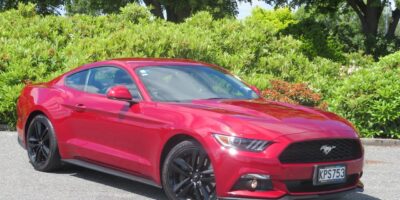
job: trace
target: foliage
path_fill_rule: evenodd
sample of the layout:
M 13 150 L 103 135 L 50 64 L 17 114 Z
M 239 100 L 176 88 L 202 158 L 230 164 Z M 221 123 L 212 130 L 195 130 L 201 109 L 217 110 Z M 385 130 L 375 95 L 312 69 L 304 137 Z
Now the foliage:
M 150 7 L 153 15 L 159 18 L 174 22 L 182 22 L 187 18 L 200 11 L 206 11 L 212 14 L 214 18 L 232 17 L 238 15 L 238 2 L 251 2 L 251 0 L 191 0 L 189 1 L 175 0 L 101 0 L 2 0 L 0 3 L 0 11 L 8 10 L 17 7 L 19 3 L 32 3 L 36 4 L 37 13 L 46 15 L 51 14 L 61 14 L 65 12 L 69 15 L 80 14 L 101 15 L 115 13 L 119 13 L 121 8 L 130 3 L 138 3 Z
M 0 3 L 0 12 L 3 11 L 11 9 L 17 8 L 19 4 L 21 4 L 32 3 L 36 5 L 35 8 L 36 12 L 40 14 L 46 15 L 51 14 L 59 14 L 58 10 L 59 6 L 63 4 L 65 0 L 1 0 Z
M 379 63 L 377 64 L 383 68 L 395 69 L 399 69 L 400 67 L 400 51 L 397 52 L 392 54 L 391 54 L 380 59 Z
M 320 94 L 316 93 L 309 88 L 307 84 L 303 83 L 290 83 L 285 81 L 277 80 L 270 80 L 271 87 L 265 89 L 262 93 L 267 99 L 294 104 L 298 104 L 306 106 L 317 107 L 324 109 L 328 108 L 327 107 L 327 103 L 323 102 L 323 98 Z
M 333 111 L 340 113 L 355 124 L 364 136 L 375 137 L 400 138 L 400 64 L 400 51 L 394 54 L 383 58 L 377 63 L 373 67 L 361 69 L 353 73 L 349 78 L 345 80 L 343 84 L 335 90 L 335 98 L 331 99 Z
M 64 4 L 69 15 L 78 14 L 78 13 L 83 14 L 99 15 L 109 13 L 115 13 L 119 12 L 121 8 L 127 5 L 128 3 L 139 2 L 138 0 L 111 0 L 113 1 L 107 0 L 64 0 Z
M 376 58 L 381 55 L 381 50 L 385 50 L 390 45 L 396 44 L 399 39 L 395 34 L 400 18 L 400 5 L 398 1 L 395 2 L 395 6 L 393 10 L 389 5 L 387 0 L 370 0 L 366 1 L 362 0 L 340 0 L 336 1 L 316 0 L 263 0 L 268 3 L 277 6 L 287 6 L 294 7 L 305 6 L 306 9 L 309 10 L 324 14 L 331 14 L 335 13 L 340 15 L 345 11 L 351 10 L 358 20 L 360 27 L 359 29 L 364 36 L 364 40 L 365 51 L 369 54 L 374 55 Z M 386 15 L 390 18 L 388 27 L 383 34 L 379 32 L 379 23 L 381 20 L 383 11 L 386 9 L 390 9 L 390 15 Z M 384 37 L 379 36 L 384 34 Z
M 148 9 L 147 9 L 144 7 L 138 6 L 135 4 L 128 4 L 128 5 L 120 9 L 120 15 L 123 19 L 124 20 L 130 21 L 133 23 L 138 23 L 142 20 L 149 22 L 152 18 L 152 16 Z
M 382 99 L 384 105 L 396 105 L 388 98 L 383 98 L 377 82 L 387 78 L 385 88 L 396 87 L 392 84 L 399 84 L 393 79 L 395 69 L 399 68 L 399 53 L 382 58 L 378 64 L 361 53 L 343 53 L 340 63 L 317 55 L 311 58 L 304 47 L 305 41 L 289 34 L 285 35 L 281 31 L 299 22 L 286 8 L 273 11 L 255 11 L 254 15 L 245 20 L 237 20 L 230 18 L 216 19 L 208 12 L 199 12 L 192 17 L 179 24 L 173 23 L 154 17 L 147 8 L 134 4 L 129 4 L 121 9 L 121 13 L 97 16 L 79 14 L 71 16 L 43 16 L 37 15 L 35 5 L 19 5 L 19 9 L 0 13 L 0 121 L 15 125 L 15 106 L 18 96 L 26 81 L 40 82 L 47 81 L 77 66 L 94 61 L 123 57 L 155 57 L 188 58 L 217 64 L 231 70 L 247 81 L 263 90 L 272 87 L 270 80 L 279 80 L 288 82 L 289 89 L 295 86 L 289 83 L 304 83 L 307 88 L 300 88 L 301 90 L 323 95 L 319 101 L 308 100 L 309 97 L 292 97 L 303 104 L 314 105 L 326 101 L 331 109 L 353 121 L 364 132 L 369 136 L 383 124 L 378 118 L 374 121 L 359 117 L 360 113 L 372 113 L 379 114 L 378 110 L 364 111 Z M 358 89 L 352 85 L 367 72 L 371 73 L 366 81 L 355 84 L 359 87 L 372 87 L 365 94 L 378 96 L 377 98 L 362 104 L 356 109 L 347 105 L 345 95 L 349 94 L 354 101 L 360 99 Z M 372 76 L 379 73 L 377 65 L 392 75 Z M 392 123 L 395 118 L 386 116 L 385 121 Z M 380 136 L 392 137 L 384 131 Z
M 320 22 L 316 21 L 314 17 L 308 17 L 303 19 L 300 19 L 298 23 L 292 24 L 285 29 L 280 32 L 286 35 L 291 35 L 297 39 L 301 40 L 303 43 L 302 48 L 306 54 L 309 58 L 313 58 L 319 56 L 334 60 L 335 61 L 340 61 L 344 60 L 344 55 L 343 46 L 340 42 L 337 36 L 328 29 L 325 24 Z
M 281 8 L 273 10 L 269 10 L 263 9 L 259 7 L 256 7 L 256 8 L 252 10 L 252 15 L 247 18 L 246 19 L 247 23 L 254 24 L 258 24 L 275 30 L 278 31 L 282 30 L 286 28 L 290 25 L 299 23 L 298 22 L 298 21 L 293 14 L 290 9 L 286 8 Z
M 178 22 L 183 22 L 187 18 L 196 13 L 200 11 L 206 11 L 210 13 L 214 18 L 220 18 L 232 16 L 236 16 L 238 13 L 238 2 L 247 2 L 252 0 L 217 0 L 219 1 L 211 0 L 193 0 L 189 1 L 173 0 L 142 0 L 146 5 L 152 7 L 153 14 L 161 18 L 165 18 L 169 21 Z M 163 12 L 167 13 L 165 17 L 161 14 Z M 153 12 L 157 10 L 159 12 Z

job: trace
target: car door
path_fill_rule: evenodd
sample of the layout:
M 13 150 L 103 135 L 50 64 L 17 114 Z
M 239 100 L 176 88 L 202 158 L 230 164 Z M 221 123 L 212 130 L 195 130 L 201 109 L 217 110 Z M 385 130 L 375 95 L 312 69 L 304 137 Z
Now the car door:
M 80 106 L 81 110 L 76 113 L 75 119 L 79 119 L 79 132 L 76 136 L 76 143 L 75 147 L 77 155 L 82 159 L 117 168 L 134 172 L 141 173 L 138 169 L 142 168 L 150 163 L 147 159 L 140 156 L 134 147 L 139 143 L 138 138 L 146 132 L 146 122 L 142 113 L 141 95 L 137 88 L 137 86 L 128 72 L 121 68 L 114 66 L 103 66 L 99 67 L 95 67 L 89 70 L 85 90 L 85 98 L 78 99 L 74 103 Z M 107 90 L 116 85 L 122 85 L 127 87 L 130 91 L 133 97 L 139 102 L 134 104 L 123 101 L 113 100 L 106 97 Z
M 86 94 L 85 89 L 89 72 L 89 70 L 85 70 L 79 71 L 69 75 L 65 79 L 64 84 L 61 88 L 63 100 L 61 106 L 62 104 L 63 110 L 62 108 L 63 113 L 60 113 L 60 116 L 66 116 L 61 120 L 62 128 L 58 131 L 65 133 L 58 136 L 59 144 L 64 151 L 63 152 L 65 153 L 64 157 L 68 158 L 75 157 L 79 157 L 78 146 L 82 145 L 82 141 L 77 137 L 86 128 L 82 126 L 87 120 L 83 114 L 84 108 L 82 102 L 84 102 L 86 98 Z

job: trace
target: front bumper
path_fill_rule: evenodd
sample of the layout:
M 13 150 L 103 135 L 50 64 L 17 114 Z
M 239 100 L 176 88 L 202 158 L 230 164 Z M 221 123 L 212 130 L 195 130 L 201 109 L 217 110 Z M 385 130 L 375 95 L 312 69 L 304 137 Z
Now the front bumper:
M 234 151 L 222 147 L 217 143 L 209 149 L 218 149 L 210 153 L 212 158 L 216 178 L 217 190 L 217 195 L 222 199 L 289 199 L 331 198 L 337 195 L 342 195 L 349 192 L 362 191 L 362 185 L 359 180 L 362 174 L 363 160 L 363 156 L 360 159 L 336 162 L 308 163 L 282 164 L 278 158 L 281 152 L 287 147 L 290 142 L 281 140 L 282 141 L 276 141 L 263 152 L 258 153 L 239 151 Z M 315 165 L 334 165 L 336 164 L 344 164 L 347 168 L 347 176 L 353 178 L 348 183 L 331 187 L 313 187 L 310 183 L 310 187 L 304 190 L 289 188 L 289 183 L 297 182 L 312 182 Z M 240 177 L 247 174 L 253 174 L 268 175 L 272 183 L 272 189 L 263 191 L 237 190 L 233 189 Z
M 329 194 L 322 194 L 324 195 L 319 194 L 313 195 L 295 196 L 287 195 L 282 197 L 278 199 L 263 199 L 266 200 L 297 200 L 316 199 L 337 199 L 341 197 L 345 196 L 349 194 L 358 192 L 362 192 L 365 190 L 362 188 L 354 188 L 356 189 L 352 189 L 345 191 Z M 239 198 L 231 197 L 228 197 L 224 198 L 219 198 L 217 199 L 224 200 L 260 200 L 257 198 L 258 199 L 250 198 Z

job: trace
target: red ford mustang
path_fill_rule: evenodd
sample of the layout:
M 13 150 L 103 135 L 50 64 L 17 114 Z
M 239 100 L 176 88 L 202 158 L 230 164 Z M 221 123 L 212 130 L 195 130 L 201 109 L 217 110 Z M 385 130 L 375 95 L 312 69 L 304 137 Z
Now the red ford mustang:
M 257 89 L 246 84 L 220 67 L 208 64 L 186 60 L 162 59 L 118 59 L 84 65 L 46 83 L 25 86 L 19 98 L 17 107 L 18 119 L 17 127 L 20 145 L 27 149 L 29 160 L 35 169 L 41 171 L 53 171 L 66 162 L 163 188 L 169 199 L 286 199 L 335 197 L 362 189 L 363 149 L 357 133 L 350 123 L 334 114 L 310 108 L 265 100 L 258 93 Z

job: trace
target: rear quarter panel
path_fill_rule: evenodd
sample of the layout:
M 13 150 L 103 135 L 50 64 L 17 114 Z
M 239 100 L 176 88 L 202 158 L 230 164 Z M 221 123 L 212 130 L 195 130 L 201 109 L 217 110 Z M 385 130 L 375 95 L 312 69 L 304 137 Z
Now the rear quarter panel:
M 52 122 L 57 121 L 62 118 L 67 114 L 62 109 L 60 105 L 62 98 L 63 93 L 58 89 L 49 85 L 45 84 L 38 84 L 36 85 L 27 85 L 22 91 L 17 103 L 17 112 L 18 118 L 17 123 L 17 127 L 18 136 L 21 141 L 24 147 L 26 143 L 25 139 L 27 127 L 29 126 L 28 121 L 30 116 L 34 113 L 40 112 L 46 115 Z M 57 134 L 57 126 L 53 124 L 55 129 Z

